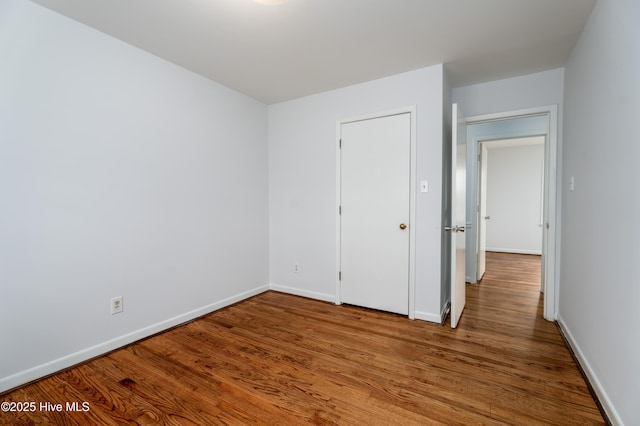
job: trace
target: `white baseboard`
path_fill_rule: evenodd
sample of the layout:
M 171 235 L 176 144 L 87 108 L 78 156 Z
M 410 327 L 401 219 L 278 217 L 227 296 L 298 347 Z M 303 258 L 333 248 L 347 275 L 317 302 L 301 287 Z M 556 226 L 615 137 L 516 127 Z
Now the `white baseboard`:
M 415 314 L 415 319 L 441 324 L 442 322 L 442 314 L 438 315 L 438 314 L 429 313 L 421 311 L 416 311 Z
M 146 327 L 82 350 L 0 379 L 0 393 L 55 373 L 86 361 L 160 332 L 233 304 L 269 290 L 269 286 L 265 285 L 230 297 Z
M 328 294 L 308 291 L 290 287 L 274 284 L 270 284 L 270 290 L 293 295 L 310 298 L 311 299 L 320 300 L 335 303 L 336 299 L 335 295 Z M 433 314 L 419 311 L 416 311 L 414 319 L 422 320 L 440 324 L 442 323 L 443 315 L 446 315 L 446 309 L 448 309 L 448 304 L 440 315 Z
M 572 334 L 560 315 L 558 315 L 557 322 L 560 328 L 586 376 L 598 399 L 609 419 L 613 425 L 623 425 L 622 421 L 601 383 L 598 379 L 587 359 L 580 348 Z
M 275 291 L 288 294 L 305 297 L 312 299 L 320 300 L 335 303 L 336 299 L 335 295 L 322 293 L 303 290 L 296 288 L 290 287 L 274 284 L 270 284 L 269 289 Z
M 491 252 L 511 253 L 518 254 L 542 255 L 542 250 L 526 250 L 522 249 L 502 248 L 488 248 L 487 246 L 486 251 Z

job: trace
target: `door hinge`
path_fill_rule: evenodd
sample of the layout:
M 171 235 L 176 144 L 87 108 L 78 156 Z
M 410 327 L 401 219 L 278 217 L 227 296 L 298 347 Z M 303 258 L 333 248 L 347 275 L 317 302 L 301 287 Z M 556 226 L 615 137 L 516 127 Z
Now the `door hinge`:
M 339 147 L 341 150 L 342 144 L 342 139 L 340 139 L 339 142 Z
M 341 282 L 341 270 L 339 273 L 339 279 Z
M 339 206 L 339 215 L 341 215 L 341 206 Z

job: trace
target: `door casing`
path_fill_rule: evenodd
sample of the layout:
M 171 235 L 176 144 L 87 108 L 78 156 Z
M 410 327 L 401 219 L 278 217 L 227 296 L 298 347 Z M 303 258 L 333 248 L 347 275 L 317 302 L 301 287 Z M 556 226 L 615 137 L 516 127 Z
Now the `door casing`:
M 409 183 L 410 187 L 409 212 L 409 260 L 408 271 L 409 283 L 408 318 L 415 319 L 415 245 L 416 235 L 415 231 L 416 193 L 417 186 L 416 181 L 416 106 L 409 106 L 401 108 L 375 113 L 349 117 L 337 120 L 336 125 L 336 202 L 335 210 L 336 226 L 336 269 L 335 273 L 336 283 L 335 304 L 341 304 L 340 289 L 341 254 L 340 227 L 341 222 L 340 213 L 341 191 L 341 161 L 340 142 L 342 125 L 350 122 L 366 120 L 407 113 L 410 115 L 410 176 Z
M 478 237 L 477 242 L 476 280 L 480 281 L 485 273 L 486 249 L 486 207 L 487 185 L 487 149 L 484 143 L 479 143 L 478 172 L 478 202 L 479 208 L 477 214 Z M 478 266 L 483 264 L 483 267 Z

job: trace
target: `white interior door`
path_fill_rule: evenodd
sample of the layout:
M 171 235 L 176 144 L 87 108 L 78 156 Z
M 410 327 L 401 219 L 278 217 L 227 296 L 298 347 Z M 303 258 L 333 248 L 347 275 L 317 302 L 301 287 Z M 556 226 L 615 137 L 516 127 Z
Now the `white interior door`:
M 479 194 L 478 198 L 479 202 L 477 212 L 478 210 L 478 228 L 477 275 L 476 277 L 477 281 L 481 280 L 486 270 L 486 236 L 487 220 L 490 220 L 490 216 L 487 215 L 486 203 L 487 199 L 487 176 L 488 150 L 485 144 L 481 142 L 480 146 L 479 167 Z
M 409 113 L 345 123 L 341 125 L 340 252 L 340 302 L 407 315 L 409 310 L 410 200 L 411 121 Z
M 457 104 L 453 104 L 452 125 L 451 170 L 452 188 L 455 192 L 452 196 L 449 224 L 445 229 L 451 236 L 451 328 L 457 327 L 458 323 L 466 302 L 465 281 L 465 257 L 466 251 L 465 247 L 466 201 L 466 124 Z

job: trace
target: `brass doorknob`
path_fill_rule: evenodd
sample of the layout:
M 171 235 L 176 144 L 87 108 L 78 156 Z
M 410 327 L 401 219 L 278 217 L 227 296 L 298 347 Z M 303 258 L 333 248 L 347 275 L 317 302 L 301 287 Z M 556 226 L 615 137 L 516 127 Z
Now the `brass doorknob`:
M 399 226 L 400 229 L 402 230 L 406 229 L 407 226 L 403 223 L 402 222 Z

